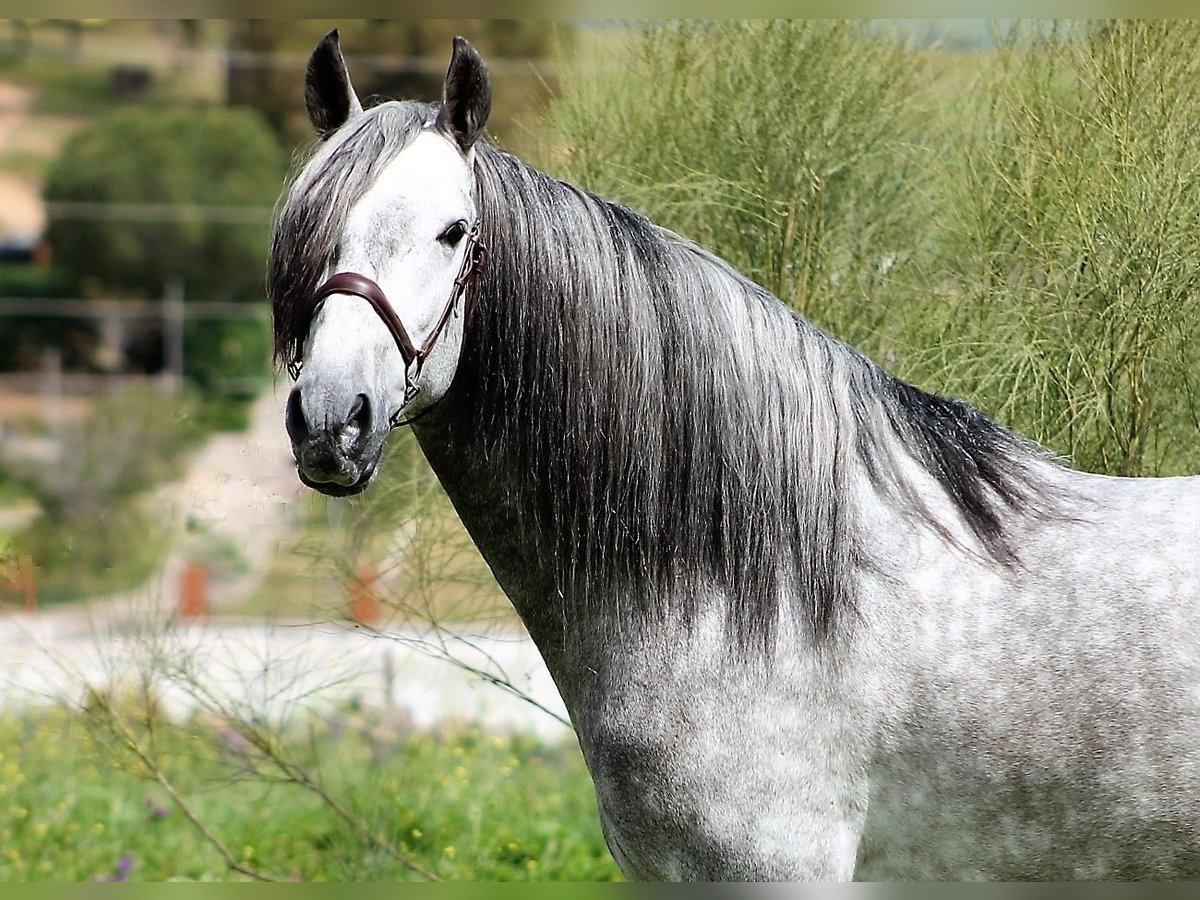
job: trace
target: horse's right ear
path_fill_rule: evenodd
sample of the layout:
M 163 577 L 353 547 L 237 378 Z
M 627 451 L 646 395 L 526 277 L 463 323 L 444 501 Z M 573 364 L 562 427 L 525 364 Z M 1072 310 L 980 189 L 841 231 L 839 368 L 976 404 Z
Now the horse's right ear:
M 444 134 L 454 140 L 463 153 L 467 153 L 481 134 L 491 109 L 492 91 L 490 75 L 478 51 L 463 37 L 454 37 L 453 52 L 443 87 L 443 102 L 437 117 L 437 128 Z
M 323 139 L 336 130 L 349 119 L 364 111 L 351 84 L 348 71 L 340 49 L 338 29 L 334 29 L 325 36 L 313 51 L 307 67 L 305 96 L 308 115 L 318 135 Z

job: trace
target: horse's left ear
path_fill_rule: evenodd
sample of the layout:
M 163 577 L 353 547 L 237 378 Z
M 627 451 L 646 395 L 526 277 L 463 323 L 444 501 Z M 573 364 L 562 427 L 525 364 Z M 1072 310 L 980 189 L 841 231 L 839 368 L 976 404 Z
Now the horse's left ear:
M 477 50 L 464 38 L 457 36 L 454 40 L 453 53 L 443 86 L 443 102 L 437 118 L 437 128 L 452 139 L 464 153 L 470 150 L 480 135 L 490 112 L 492 95 L 491 78 L 486 66 Z
M 335 29 L 326 35 L 313 51 L 307 67 L 305 91 L 306 106 L 311 122 L 318 135 L 323 139 L 336 130 L 349 119 L 363 112 L 363 108 L 351 84 L 347 67 L 340 49 L 339 32 Z

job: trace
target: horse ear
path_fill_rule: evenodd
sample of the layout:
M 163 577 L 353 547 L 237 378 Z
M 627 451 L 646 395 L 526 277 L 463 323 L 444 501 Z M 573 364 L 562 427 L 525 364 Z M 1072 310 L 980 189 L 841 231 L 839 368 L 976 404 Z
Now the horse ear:
M 318 135 L 325 138 L 352 117 L 364 111 L 351 84 L 348 71 L 340 49 L 338 29 L 334 29 L 325 36 L 313 51 L 307 67 L 305 96 L 308 115 Z
M 486 66 L 477 50 L 464 38 L 455 36 L 452 57 L 443 86 L 443 102 L 437 118 L 437 128 L 453 140 L 464 153 L 470 150 L 480 135 L 490 112 L 492 95 L 491 78 Z

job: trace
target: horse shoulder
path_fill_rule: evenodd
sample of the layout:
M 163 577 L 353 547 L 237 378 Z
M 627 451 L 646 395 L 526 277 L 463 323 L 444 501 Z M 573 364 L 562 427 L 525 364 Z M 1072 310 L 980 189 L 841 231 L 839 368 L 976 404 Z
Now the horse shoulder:
M 602 825 L 613 854 L 630 877 L 650 879 L 727 880 L 849 880 L 852 876 L 866 809 L 867 739 L 855 712 L 842 702 L 850 694 L 816 661 L 783 652 L 771 668 L 730 659 L 725 641 L 705 638 L 703 623 L 686 632 L 656 634 L 634 654 L 598 671 L 595 689 L 575 701 L 574 720 L 596 790 Z

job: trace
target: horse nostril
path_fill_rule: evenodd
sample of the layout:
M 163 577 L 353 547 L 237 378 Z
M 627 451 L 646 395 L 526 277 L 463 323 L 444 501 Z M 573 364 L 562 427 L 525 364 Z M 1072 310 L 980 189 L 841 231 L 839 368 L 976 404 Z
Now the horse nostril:
M 365 394 L 360 393 L 356 396 L 346 420 L 347 426 L 356 428 L 359 433 L 369 432 L 371 424 L 371 409 L 369 399 Z
M 294 388 L 291 392 L 287 402 L 285 416 L 285 424 L 286 430 L 293 444 L 299 444 L 309 437 L 310 429 L 303 411 L 300 388 Z

